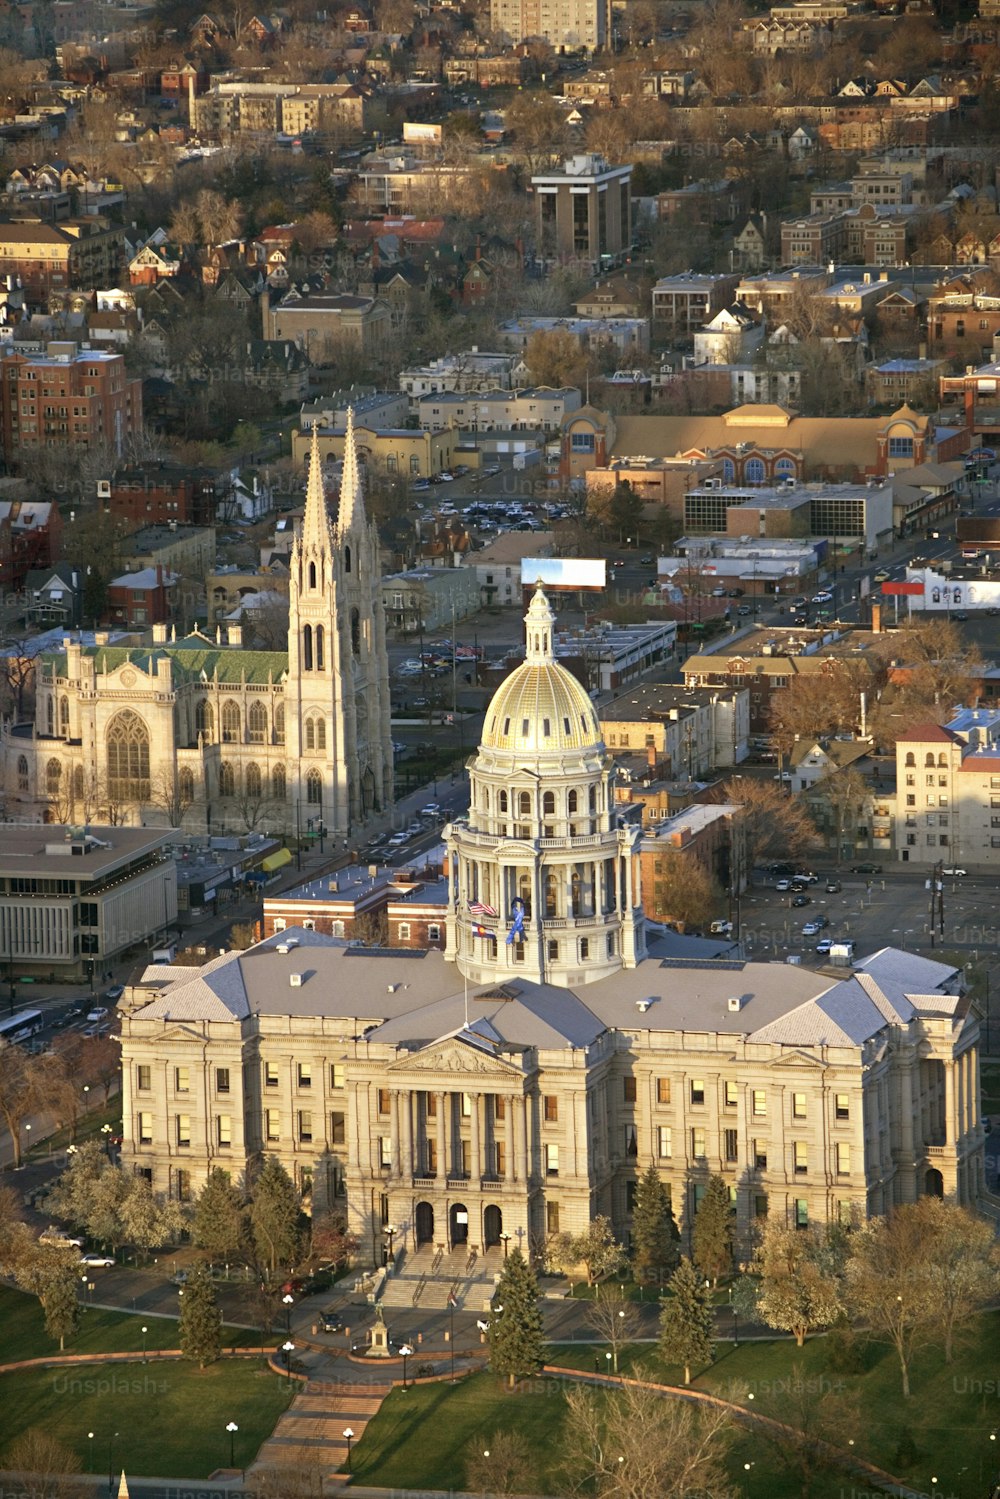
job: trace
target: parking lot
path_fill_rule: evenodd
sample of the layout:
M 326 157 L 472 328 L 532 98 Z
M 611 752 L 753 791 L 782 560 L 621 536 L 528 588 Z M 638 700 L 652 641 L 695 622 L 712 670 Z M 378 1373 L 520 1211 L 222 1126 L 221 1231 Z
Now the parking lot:
M 928 956 L 943 951 L 970 963 L 992 955 L 999 941 L 994 882 L 988 877 L 945 878 L 943 894 L 944 919 L 940 926 L 936 908 L 932 941 L 930 910 L 931 892 L 925 888 L 925 874 L 886 864 L 881 875 L 865 875 L 842 871 L 817 870 L 819 880 L 808 887 L 809 904 L 793 907 L 794 892 L 777 890 L 777 878 L 757 871 L 754 884 L 741 899 L 741 936 L 747 956 L 761 960 L 799 956 L 801 963 L 818 964 L 826 960 L 814 950 L 821 937 L 854 940 L 858 957 L 888 945 L 921 952 Z M 803 936 L 803 925 L 819 916 L 825 917 L 829 924 L 818 936 Z M 834 894 L 826 891 L 827 873 L 834 873 L 843 888 Z

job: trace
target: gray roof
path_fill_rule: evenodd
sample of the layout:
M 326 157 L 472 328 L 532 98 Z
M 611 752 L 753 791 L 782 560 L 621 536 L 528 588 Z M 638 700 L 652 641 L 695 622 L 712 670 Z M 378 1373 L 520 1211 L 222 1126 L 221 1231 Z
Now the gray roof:
M 506 974 L 489 983 L 465 987 L 459 970 L 438 951 L 364 949 L 306 929 L 280 933 L 247 951 L 227 954 L 177 980 L 136 1015 L 138 1019 L 230 1021 L 260 1015 L 343 1019 L 348 1032 L 402 1047 L 422 1046 L 471 1026 L 513 1048 L 587 1048 L 606 1030 L 725 1034 L 790 1046 L 859 1046 L 891 1023 L 906 1023 L 917 1011 L 949 1012 L 961 1001 L 944 993 L 944 985 L 957 979 L 955 968 L 892 949 L 882 949 L 842 977 L 787 964 L 746 962 L 724 955 L 728 944 L 687 939 L 672 933 L 670 942 L 656 941 L 639 967 L 581 987 L 580 993 Z

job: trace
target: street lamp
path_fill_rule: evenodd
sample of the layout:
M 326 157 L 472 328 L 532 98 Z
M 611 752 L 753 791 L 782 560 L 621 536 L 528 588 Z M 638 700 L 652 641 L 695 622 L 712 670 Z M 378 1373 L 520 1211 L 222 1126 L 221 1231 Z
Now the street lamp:
M 511 1235 L 507 1233 L 502 1233 L 500 1237 L 503 1247 L 504 1260 L 506 1261 L 508 1256 L 508 1246 Z
M 295 1346 L 291 1340 L 286 1340 L 282 1346 L 282 1350 L 285 1355 L 287 1379 L 289 1386 L 291 1382 L 290 1377 L 290 1362 L 291 1354 L 294 1350 Z
M 227 1423 L 225 1430 L 229 1433 L 230 1443 L 230 1468 L 235 1467 L 234 1448 L 234 1443 L 235 1435 L 239 1428 L 237 1423 L 231 1421 Z
M 403 1360 L 403 1379 L 402 1384 L 404 1392 L 407 1387 L 407 1359 L 414 1351 L 411 1345 L 407 1344 L 403 1344 L 399 1350 Z
M 451 1382 L 454 1383 L 455 1377 L 454 1321 L 454 1316 L 456 1304 L 456 1299 L 453 1291 L 449 1291 L 447 1300 L 449 1309 L 450 1319 L 449 1344 L 450 1350 L 451 1374 Z
M 286 1330 L 289 1336 L 291 1331 L 291 1308 L 294 1303 L 294 1296 L 288 1292 L 282 1299 L 286 1309 Z
M 386 1225 L 383 1232 L 387 1239 L 387 1265 L 394 1265 L 393 1243 L 396 1230 L 395 1225 Z
M 349 1426 L 343 1430 L 343 1436 L 347 1443 L 347 1457 L 346 1464 L 348 1473 L 352 1473 L 351 1452 L 351 1446 L 354 1435 L 353 1429 Z
M 143 1344 L 142 1345 L 142 1360 L 144 1364 L 147 1362 L 147 1348 L 146 1341 L 148 1330 L 148 1326 L 144 1325 L 141 1328 Z
M 109 1495 L 113 1494 L 113 1442 L 118 1439 L 119 1433 L 116 1431 L 109 1436 L 108 1453 L 109 1483 Z

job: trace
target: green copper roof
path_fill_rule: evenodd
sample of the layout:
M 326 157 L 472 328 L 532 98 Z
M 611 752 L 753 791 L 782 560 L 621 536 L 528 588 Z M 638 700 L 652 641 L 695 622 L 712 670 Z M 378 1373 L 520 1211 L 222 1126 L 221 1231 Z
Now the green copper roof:
M 288 668 L 288 653 L 281 651 L 257 651 L 232 648 L 206 646 L 195 636 L 189 649 L 184 642 L 170 646 L 150 648 L 101 647 L 84 649 L 82 654 L 95 660 L 97 673 L 109 673 L 128 663 L 150 676 L 155 675 L 155 663 L 160 659 L 171 658 L 176 681 L 195 681 L 203 675 L 210 681 L 216 678 L 223 683 L 238 684 L 242 681 L 259 684 L 279 681 Z M 43 660 L 54 665 L 58 675 L 65 675 L 66 657 L 64 652 L 44 655 Z

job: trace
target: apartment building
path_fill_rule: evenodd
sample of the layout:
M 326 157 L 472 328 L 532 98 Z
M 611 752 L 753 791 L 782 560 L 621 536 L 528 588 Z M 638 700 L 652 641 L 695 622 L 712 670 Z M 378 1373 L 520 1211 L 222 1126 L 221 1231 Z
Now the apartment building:
M 120 456 L 128 439 L 142 431 L 142 381 L 127 375 L 124 355 L 83 348 L 72 342 L 52 341 L 39 353 L 28 352 L 25 345 L 0 344 L 0 429 L 5 453 L 9 460 L 18 449 L 57 443 L 91 449 L 103 444 Z
M 126 270 L 125 243 L 122 229 L 96 219 L 71 220 L 55 223 L 27 219 L 0 223 L 0 275 L 18 278 L 30 307 L 46 309 L 50 293 L 76 289 L 88 290 L 121 284 Z
M 605 48 L 611 33 L 609 0 L 490 0 L 490 30 L 514 43 L 543 37 L 559 52 L 583 49 L 592 52 Z
M 597 153 L 580 153 L 565 160 L 561 170 L 549 170 L 532 176 L 531 185 L 535 200 L 536 235 L 540 254 L 548 259 L 584 261 L 595 269 L 622 262 L 630 251 L 632 242 L 631 165 L 611 165 Z
M 582 394 L 576 387 L 532 387 L 513 391 L 484 391 L 468 393 L 443 392 L 421 398 L 418 403 L 418 423 L 423 431 L 436 431 L 450 426 L 470 431 L 515 430 L 558 432 L 566 415 L 581 408 Z
M 900 862 L 928 866 L 940 862 L 947 866 L 973 865 L 985 869 L 1000 869 L 1000 712 L 992 708 L 962 708 L 944 726 L 928 722 L 912 726 L 896 743 L 897 781 L 895 844 Z

